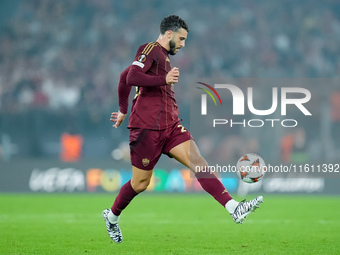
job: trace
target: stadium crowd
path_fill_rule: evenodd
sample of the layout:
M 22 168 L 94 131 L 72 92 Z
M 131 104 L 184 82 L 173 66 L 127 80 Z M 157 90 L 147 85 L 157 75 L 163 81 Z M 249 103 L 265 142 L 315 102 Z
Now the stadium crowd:
M 159 22 L 163 17 L 174 13 L 183 17 L 191 27 L 185 49 L 171 59 L 173 65 L 181 68 L 180 84 L 187 86 L 196 78 L 250 77 L 254 78 L 265 77 L 339 77 L 340 68 L 340 4 L 336 1 L 306 1 L 235 0 L 225 1 L 183 0 L 176 8 L 171 1 L 149 0 L 151 1 L 75 0 L 61 1 L 31 0 L 19 2 L 11 17 L 2 21 L 0 33 L 0 113 L 24 113 L 28 110 L 37 109 L 52 113 L 59 112 L 76 113 L 80 110 L 90 112 L 99 112 L 107 116 L 118 107 L 117 87 L 120 73 L 130 64 L 139 45 L 156 39 Z M 190 95 L 186 87 L 176 94 L 182 112 L 188 109 Z M 96 126 L 87 125 L 92 132 Z M 255 148 L 258 144 L 249 144 Z
M 20 2 L 14 15 L 6 21 L 0 34 L 0 111 L 23 111 L 30 107 L 40 107 L 53 109 L 82 107 L 97 108 L 108 110 L 117 104 L 117 84 L 120 72 L 131 63 L 138 45 L 155 39 L 158 22 L 171 8 L 170 3 L 155 1 L 133 1 L 87 0 L 55 1 L 34 0 Z M 185 0 L 176 11 L 189 22 L 191 30 L 186 49 L 173 59 L 173 63 L 181 67 L 182 83 L 190 83 L 190 78 L 197 77 L 331 77 L 338 76 L 340 69 L 340 28 L 339 13 L 340 5 L 334 1 L 255 1 L 251 0 L 237 1 L 199 1 Z M 178 95 L 180 104 L 188 96 L 187 92 Z

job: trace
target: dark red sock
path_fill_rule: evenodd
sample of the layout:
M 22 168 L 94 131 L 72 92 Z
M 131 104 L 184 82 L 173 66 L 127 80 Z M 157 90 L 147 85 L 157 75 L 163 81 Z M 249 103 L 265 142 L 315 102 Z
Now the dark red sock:
M 111 209 L 114 215 L 120 215 L 121 211 L 125 209 L 131 201 L 138 193 L 135 191 L 133 189 L 131 185 L 131 180 L 130 180 L 122 186 L 115 200 Z
M 195 174 L 196 177 L 198 181 L 201 185 L 203 189 L 211 195 L 224 207 L 227 202 L 232 199 L 228 192 L 221 182 L 215 175 L 210 173 L 211 172 L 200 172 Z

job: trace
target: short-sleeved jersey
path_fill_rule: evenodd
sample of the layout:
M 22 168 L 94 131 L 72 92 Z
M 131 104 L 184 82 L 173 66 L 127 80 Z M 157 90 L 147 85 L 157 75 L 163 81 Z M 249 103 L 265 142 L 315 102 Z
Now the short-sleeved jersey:
M 134 85 L 139 84 L 136 88 L 136 93 L 131 110 L 128 128 L 137 128 L 157 130 L 161 130 L 170 127 L 179 120 L 178 116 L 179 114 L 178 107 L 175 99 L 175 95 L 173 85 L 168 85 L 165 78 L 167 74 L 171 69 L 170 59 L 169 61 L 168 51 L 155 41 L 141 46 L 138 50 L 135 58 L 129 69 L 127 77 L 127 83 L 130 85 Z

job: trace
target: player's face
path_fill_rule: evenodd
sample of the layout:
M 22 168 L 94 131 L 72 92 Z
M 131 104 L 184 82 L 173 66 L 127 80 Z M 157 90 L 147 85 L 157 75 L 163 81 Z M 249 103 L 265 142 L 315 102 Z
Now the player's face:
M 169 46 L 170 50 L 169 51 L 170 55 L 174 55 L 178 52 L 180 48 L 185 47 L 185 41 L 187 37 L 188 32 L 185 29 L 181 28 L 176 32 L 173 32 L 173 34 L 171 39 L 169 42 Z

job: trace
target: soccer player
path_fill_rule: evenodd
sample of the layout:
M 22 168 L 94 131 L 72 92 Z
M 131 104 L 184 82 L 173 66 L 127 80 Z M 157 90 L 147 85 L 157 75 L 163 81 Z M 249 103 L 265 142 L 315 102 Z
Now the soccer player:
M 111 208 L 103 210 L 103 215 L 110 238 L 117 243 L 121 243 L 123 239 L 119 224 L 119 218 L 121 213 L 136 196 L 148 187 L 154 168 L 162 153 L 172 157 L 192 170 L 203 189 L 210 194 L 229 212 L 236 223 L 240 223 L 264 201 L 262 195 L 250 201 L 237 202 L 233 199 L 218 178 L 212 172 L 196 172 L 196 166 L 207 168 L 207 163 L 200 153 L 188 130 L 180 124 L 178 107 L 175 99 L 174 84 L 178 82 L 179 76 L 179 69 L 175 67 L 171 68 L 169 55 L 175 55 L 185 44 L 189 29 L 185 21 L 176 15 L 170 15 L 162 20 L 160 27 L 160 35 L 156 41 L 140 46 L 133 62 L 127 69 L 123 71 L 120 77 L 118 92 L 119 96 L 119 111 L 111 114 L 111 121 L 116 123 L 112 126 L 117 128 L 123 121 L 127 113 L 128 105 L 128 97 L 132 86 L 136 87 L 137 92 L 133 102 L 128 126 L 130 133 L 130 153 L 132 168 L 132 179 L 122 186 Z

